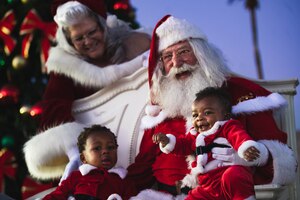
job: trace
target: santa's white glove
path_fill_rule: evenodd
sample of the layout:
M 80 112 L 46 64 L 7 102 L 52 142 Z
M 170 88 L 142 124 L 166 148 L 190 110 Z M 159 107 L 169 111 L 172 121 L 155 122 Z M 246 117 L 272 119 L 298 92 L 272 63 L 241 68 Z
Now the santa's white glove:
M 237 155 L 239 154 L 232 148 L 226 148 L 218 147 L 214 147 L 212 150 L 212 157 L 217 160 L 221 161 L 219 165 L 219 167 L 224 166 L 238 165 L 247 166 L 254 166 L 254 164 L 246 161 Z
M 69 159 L 69 161 L 65 168 L 65 170 L 60 180 L 59 185 L 60 185 L 62 181 L 66 179 L 71 173 L 72 171 L 80 169 L 79 168 L 79 167 L 82 163 L 80 159 L 80 156 L 78 150 L 72 150 L 68 152 L 67 152 Z

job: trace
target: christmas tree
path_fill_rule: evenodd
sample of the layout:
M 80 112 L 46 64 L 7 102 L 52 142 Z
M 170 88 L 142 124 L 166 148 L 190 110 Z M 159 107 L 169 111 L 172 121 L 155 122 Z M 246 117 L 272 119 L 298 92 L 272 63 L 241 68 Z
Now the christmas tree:
M 25 142 L 32 136 L 36 134 L 40 115 L 43 111 L 38 103 L 41 99 L 48 80 L 45 63 L 48 55 L 48 51 L 51 46 L 55 44 L 55 37 L 56 25 L 53 20 L 51 12 L 51 0 L 0 0 L 0 112 L 0 192 L 16 199 L 23 199 L 53 186 L 54 182 L 41 182 L 30 177 L 27 170 L 22 149 Z M 139 24 L 135 20 L 135 10 L 130 4 L 129 0 L 105 0 L 108 12 L 129 23 L 134 28 L 138 28 Z

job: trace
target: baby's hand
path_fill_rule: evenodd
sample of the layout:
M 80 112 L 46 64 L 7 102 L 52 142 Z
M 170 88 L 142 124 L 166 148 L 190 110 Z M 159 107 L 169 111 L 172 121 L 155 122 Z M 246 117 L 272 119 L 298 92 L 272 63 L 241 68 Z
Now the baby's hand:
M 164 147 L 169 143 L 169 139 L 166 135 L 162 133 L 157 133 L 159 134 L 154 134 L 152 137 L 153 142 L 156 144 L 157 144 L 161 143 L 162 147 Z
M 247 149 L 245 151 L 243 155 L 244 159 L 249 162 L 256 160 L 258 157 L 259 159 L 260 154 L 260 151 L 258 149 L 253 146 L 252 146 Z

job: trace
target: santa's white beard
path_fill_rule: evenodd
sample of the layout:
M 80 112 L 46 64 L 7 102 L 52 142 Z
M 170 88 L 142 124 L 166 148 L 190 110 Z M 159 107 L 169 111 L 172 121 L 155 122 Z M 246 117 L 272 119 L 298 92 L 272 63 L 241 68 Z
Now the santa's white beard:
M 172 67 L 168 75 L 164 76 L 160 74 L 158 77 L 154 77 L 153 82 L 154 99 L 162 108 L 168 117 L 175 117 L 182 116 L 187 118 L 191 116 L 191 109 L 192 103 L 195 98 L 195 94 L 201 90 L 207 87 L 216 85 L 214 80 L 209 80 L 199 65 L 195 65 L 193 66 L 185 64 L 185 65 L 179 68 Z M 184 71 L 190 71 L 191 75 L 185 79 L 181 80 L 176 79 L 176 74 Z

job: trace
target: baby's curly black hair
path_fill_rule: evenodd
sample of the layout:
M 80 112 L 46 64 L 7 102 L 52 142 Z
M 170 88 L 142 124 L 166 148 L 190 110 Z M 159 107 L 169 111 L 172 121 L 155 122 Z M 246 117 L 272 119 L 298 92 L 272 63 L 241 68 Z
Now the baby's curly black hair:
M 226 113 L 230 114 L 232 109 L 231 98 L 231 97 L 227 91 L 226 91 L 222 88 L 212 87 L 208 87 L 200 91 L 196 94 L 196 97 L 194 101 L 199 101 L 207 97 L 216 97 L 219 101 L 224 107 Z
M 118 146 L 117 141 L 117 139 L 114 133 L 109 129 L 107 127 L 96 124 L 89 127 L 87 127 L 82 131 L 78 137 L 78 141 L 77 144 L 79 151 L 79 153 L 82 153 L 85 149 L 86 141 L 90 134 L 95 133 L 104 133 L 111 134 L 113 136 L 116 146 Z

